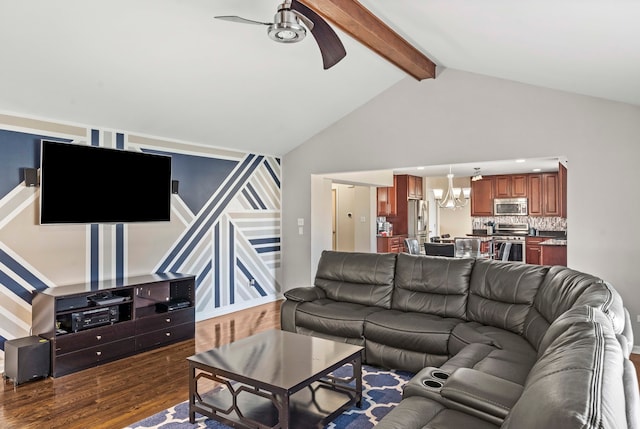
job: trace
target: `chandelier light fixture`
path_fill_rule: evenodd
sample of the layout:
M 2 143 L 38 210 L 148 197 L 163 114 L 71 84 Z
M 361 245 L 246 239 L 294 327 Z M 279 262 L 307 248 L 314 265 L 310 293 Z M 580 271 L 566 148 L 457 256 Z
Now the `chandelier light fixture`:
M 471 181 L 475 181 L 482 180 L 483 178 L 482 174 L 480 172 L 480 168 L 474 168 L 474 173 L 472 177 L 471 176 Z
M 443 189 L 433 189 L 434 196 L 439 207 L 455 210 L 455 209 L 463 207 L 467 205 L 469 201 L 471 192 L 471 188 L 467 187 L 462 188 L 453 186 L 453 175 L 450 165 L 449 170 L 449 174 L 447 175 L 448 181 L 448 188 L 445 195 Z

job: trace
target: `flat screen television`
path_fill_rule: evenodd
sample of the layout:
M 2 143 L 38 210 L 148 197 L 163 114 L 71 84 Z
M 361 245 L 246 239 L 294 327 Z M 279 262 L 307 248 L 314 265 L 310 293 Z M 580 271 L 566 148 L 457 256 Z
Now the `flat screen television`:
M 92 146 L 41 140 L 40 201 L 40 224 L 158 222 L 170 220 L 171 197 L 171 156 L 152 154 Z

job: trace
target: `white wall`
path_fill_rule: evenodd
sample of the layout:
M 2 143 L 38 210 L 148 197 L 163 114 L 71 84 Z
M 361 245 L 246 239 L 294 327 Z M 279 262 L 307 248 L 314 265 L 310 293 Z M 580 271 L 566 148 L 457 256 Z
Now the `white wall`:
M 340 251 L 353 251 L 368 252 L 375 251 L 375 239 L 373 238 L 375 234 L 375 211 L 373 214 L 371 209 L 375 204 L 375 187 L 334 184 L 331 186 L 336 192 L 336 220 L 337 232 L 336 249 Z
M 297 235 L 296 217 L 309 218 L 319 203 L 313 201 L 319 188 L 316 177 L 312 186 L 312 174 L 394 168 L 492 160 L 565 155 L 568 160 L 568 263 L 570 267 L 597 275 L 611 282 L 621 294 L 632 315 L 635 332 L 640 332 L 640 324 L 634 322 L 640 313 L 640 296 L 636 291 L 637 276 L 635 266 L 640 259 L 640 231 L 637 226 L 640 201 L 637 185 L 640 181 L 640 107 L 536 87 L 454 70 L 446 69 L 435 79 L 420 82 L 407 78 L 286 155 L 283 160 L 283 274 L 284 290 L 308 283 L 314 274 L 320 252 L 331 234 L 330 220 L 318 214 L 317 224 L 308 225 L 314 233 Z
M 336 192 L 336 250 L 343 251 L 354 251 L 355 247 L 355 224 L 356 220 L 353 214 L 355 208 L 354 205 L 355 186 L 334 184 L 332 187 Z
M 434 204 L 437 215 L 439 230 L 437 235 L 448 234 L 452 237 L 463 237 L 472 232 L 472 222 L 470 206 L 470 201 L 466 206 L 458 208 L 454 210 L 445 208 L 438 207 L 437 203 Z M 439 178 L 429 178 L 428 183 L 430 191 L 435 188 L 439 188 L 444 190 L 445 195 L 448 187 L 448 181 L 447 177 Z M 453 182 L 454 187 L 470 187 L 470 177 L 454 177 Z

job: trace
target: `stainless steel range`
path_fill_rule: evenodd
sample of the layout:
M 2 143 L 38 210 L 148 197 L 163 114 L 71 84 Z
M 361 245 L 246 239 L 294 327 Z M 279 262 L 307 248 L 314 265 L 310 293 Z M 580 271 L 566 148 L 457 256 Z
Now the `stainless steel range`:
M 526 237 L 529 232 L 529 224 L 496 224 L 494 228 L 493 238 L 495 255 L 494 258 L 498 260 L 510 261 L 518 263 L 526 263 Z

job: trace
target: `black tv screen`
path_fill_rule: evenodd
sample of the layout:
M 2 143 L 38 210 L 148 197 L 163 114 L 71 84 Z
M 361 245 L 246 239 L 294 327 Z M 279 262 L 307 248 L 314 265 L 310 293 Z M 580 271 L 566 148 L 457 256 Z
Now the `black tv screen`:
M 41 145 L 41 157 L 40 224 L 153 222 L 170 220 L 171 194 L 171 157 L 169 156 L 42 140 Z

